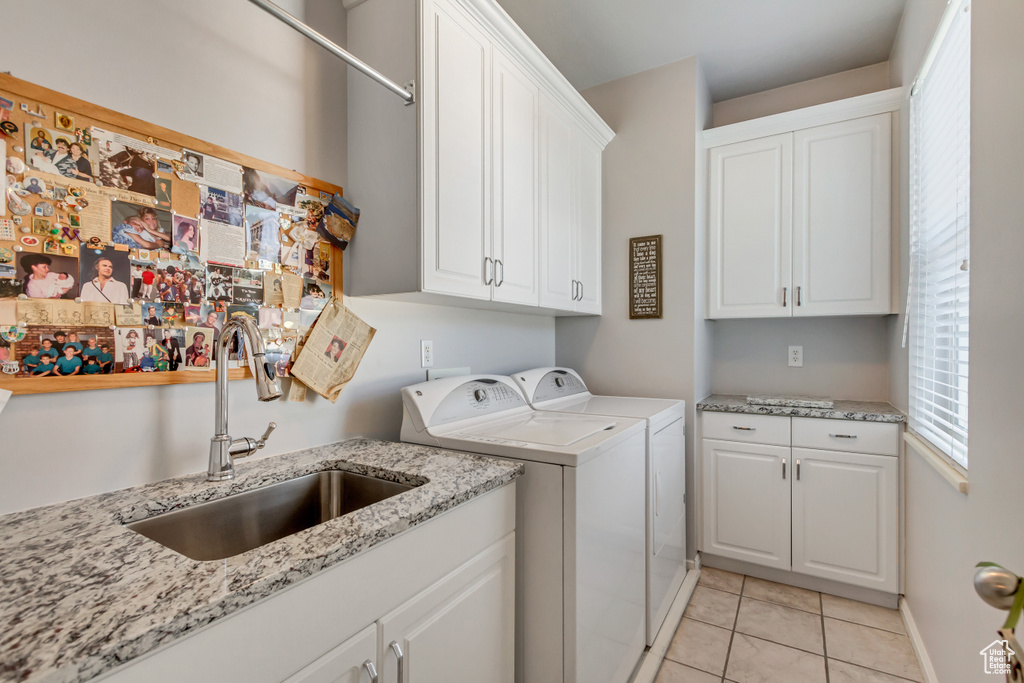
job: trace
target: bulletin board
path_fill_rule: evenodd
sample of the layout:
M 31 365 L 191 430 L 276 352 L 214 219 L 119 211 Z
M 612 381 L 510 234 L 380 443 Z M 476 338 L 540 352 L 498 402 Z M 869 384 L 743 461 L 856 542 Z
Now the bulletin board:
M 214 381 L 213 341 L 230 315 L 251 315 L 259 321 L 270 362 L 286 377 L 295 345 L 332 295 L 341 299 L 342 251 L 352 235 L 341 187 L 0 73 L 0 158 L 5 164 L 0 193 L 0 387 L 16 394 L 42 393 Z M 243 359 L 227 359 L 231 380 L 249 376 Z

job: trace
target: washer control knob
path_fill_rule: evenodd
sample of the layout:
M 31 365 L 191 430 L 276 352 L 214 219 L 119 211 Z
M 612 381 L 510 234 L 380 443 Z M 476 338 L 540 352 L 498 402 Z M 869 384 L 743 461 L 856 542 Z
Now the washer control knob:
M 560 377 L 556 377 L 555 380 L 555 386 L 560 388 L 565 386 L 565 382 L 564 378 Z
M 487 394 L 485 390 L 481 389 L 474 390 L 474 397 L 477 402 L 482 402 L 486 400 Z

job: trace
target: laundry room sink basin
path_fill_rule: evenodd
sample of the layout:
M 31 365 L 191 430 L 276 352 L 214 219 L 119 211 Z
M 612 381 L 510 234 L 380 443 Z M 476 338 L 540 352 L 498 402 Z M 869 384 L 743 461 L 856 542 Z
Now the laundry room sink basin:
M 128 528 L 194 560 L 207 561 L 228 558 L 315 526 L 409 490 L 415 487 L 341 470 L 325 470 L 212 501 L 184 508 L 128 524 Z

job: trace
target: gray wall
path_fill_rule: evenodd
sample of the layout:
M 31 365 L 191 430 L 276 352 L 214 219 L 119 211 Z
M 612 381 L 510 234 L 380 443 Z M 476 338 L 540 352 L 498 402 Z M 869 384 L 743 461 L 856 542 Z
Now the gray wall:
M 21 0 L 5 4 L 0 31 L 5 56 L 0 68 L 20 78 L 342 185 L 346 184 L 346 66 L 245 0 L 149 0 L 93 0 L 86 9 L 76 0 L 52 0 L 42 5 Z M 0 416 L 0 514 L 203 470 L 213 427 L 213 386 L 188 385 L 14 397 Z M 234 435 L 259 434 L 271 419 L 280 425 L 266 448 L 270 455 L 359 435 L 397 439 L 401 420 L 400 387 L 426 378 L 419 366 L 419 338 L 435 341 L 435 367 L 470 366 L 474 372 L 508 373 L 555 362 L 554 321 L 548 318 L 345 297 L 348 306 L 379 330 L 355 377 L 335 405 L 315 397 L 302 404 L 258 404 L 249 383 L 232 382 L 231 424 Z M 282 5 L 343 45 L 346 33 L 345 12 L 335 0 L 281 1 Z M 40 11 L 51 21 L 60 16 L 78 40 L 40 40 L 40 33 L 29 28 L 39 22 Z
M 859 68 L 715 103 L 713 111 L 714 126 L 721 126 L 860 95 L 883 90 L 889 87 L 889 63 L 884 62 Z
M 886 344 L 887 323 L 884 317 L 864 318 L 820 318 L 725 320 L 715 321 L 714 365 L 713 392 L 721 394 L 794 394 L 826 397 L 834 399 L 888 401 L 888 350 Z M 803 346 L 804 364 L 802 368 L 788 367 L 788 349 L 790 345 Z
M 556 362 L 580 370 L 590 389 L 599 394 L 677 398 L 687 401 L 688 424 L 694 424 L 694 349 L 695 301 L 698 294 L 694 267 L 697 257 L 695 234 L 695 136 L 698 81 L 697 59 L 691 58 L 590 88 L 582 94 L 616 133 L 603 156 L 603 315 L 599 318 L 561 318 L 556 322 Z M 663 319 L 633 320 L 628 319 L 628 253 L 629 237 L 663 234 Z M 687 430 L 688 486 L 692 502 L 692 428 Z M 688 534 L 691 557 L 694 537 L 691 529 Z M 687 513 L 691 524 L 694 517 L 691 508 Z
M 983 673 L 979 651 L 993 640 L 1006 614 L 986 606 L 974 593 L 971 582 L 976 561 L 995 561 L 1024 574 L 1024 535 L 1019 527 L 1024 514 L 1024 456 L 1024 423 L 1020 416 L 1024 368 L 1020 353 L 1024 330 L 1024 268 L 1024 195 L 1021 191 L 1021 161 L 1024 157 L 1024 143 L 1020 123 L 1024 116 L 1024 47 L 1020 30 L 1024 23 L 1024 5 L 1017 0 L 988 0 L 972 3 L 971 130 L 971 306 L 970 316 L 969 493 L 958 494 L 927 464 L 911 452 L 907 457 L 906 597 L 940 681 L 947 683 L 988 682 L 995 678 Z M 891 60 L 893 84 L 908 87 L 918 68 L 944 8 L 944 0 L 909 0 Z M 906 354 L 900 347 L 901 323 L 890 324 L 892 394 L 898 406 L 906 408 Z M 907 184 L 903 177 L 901 200 L 906 224 Z M 907 137 L 901 139 L 906 160 Z

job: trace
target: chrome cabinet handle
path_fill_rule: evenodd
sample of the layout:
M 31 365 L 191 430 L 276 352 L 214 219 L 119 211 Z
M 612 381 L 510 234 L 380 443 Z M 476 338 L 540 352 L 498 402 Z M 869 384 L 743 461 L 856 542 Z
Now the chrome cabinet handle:
M 502 260 L 495 259 L 495 286 L 500 287 L 504 280 L 504 268 Z M 498 270 L 500 267 L 500 280 L 498 280 Z
M 795 462 L 796 466 L 796 480 L 799 481 L 800 479 L 800 461 L 798 458 Z
M 578 301 L 582 301 L 583 300 L 584 292 L 584 285 L 582 281 L 579 281 L 579 294 Z
M 389 645 L 389 648 L 395 653 L 397 660 L 397 683 L 405 683 L 404 670 L 404 656 L 401 648 L 398 642 L 393 640 Z
M 485 281 L 485 285 L 491 285 L 493 282 L 493 265 L 491 257 L 485 257 L 485 270 L 484 275 Z
M 796 291 L 796 306 L 801 306 L 801 286 L 797 286 Z
M 734 430 L 747 431 L 756 431 L 756 428 L 752 427 L 748 427 L 736 426 L 734 424 L 733 428 Z
M 370 683 L 378 683 L 378 675 L 374 664 L 372 660 L 368 659 L 363 662 L 362 666 L 368 674 L 370 679 Z
M 786 480 L 786 467 L 787 463 L 785 458 L 783 458 L 782 461 L 782 478 Z
M 833 438 L 837 438 L 856 439 L 857 435 L 840 434 L 836 433 L 830 433 L 829 436 Z
M 574 278 L 572 281 L 572 292 L 571 299 L 576 302 L 578 295 L 578 282 Z
M 788 288 L 787 287 L 783 287 L 783 301 L 782 303 L 783 307 L 787 307 L 787 292 Z

